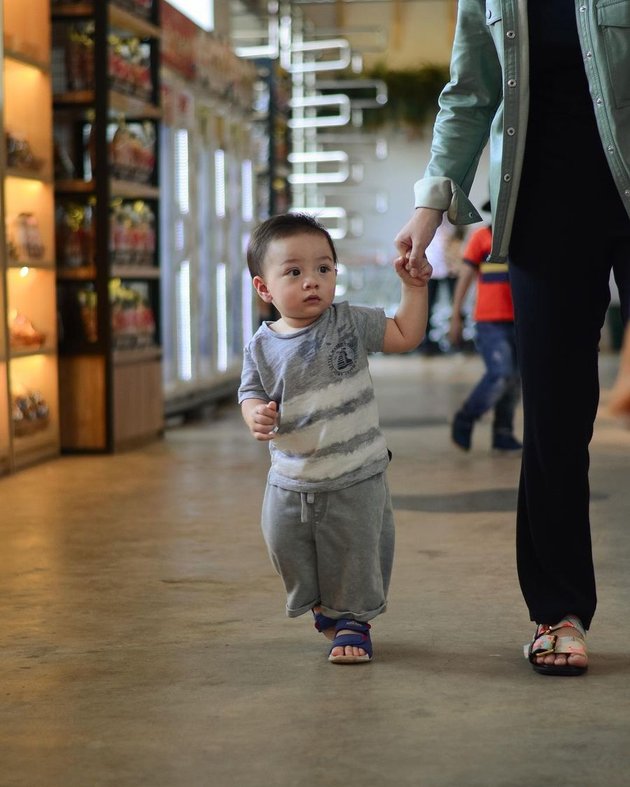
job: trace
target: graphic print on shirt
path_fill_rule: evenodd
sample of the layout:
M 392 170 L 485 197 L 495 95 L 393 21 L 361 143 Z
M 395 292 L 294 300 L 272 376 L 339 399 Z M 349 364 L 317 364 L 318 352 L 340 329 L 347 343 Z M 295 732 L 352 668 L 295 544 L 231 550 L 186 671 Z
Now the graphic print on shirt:
M 348 373 L 354 369 L 356 364 L 356 344 L 352 344 L 342 341 L 333 348 L 328 357 L 329 368 L 336 374 L 340 375 Z

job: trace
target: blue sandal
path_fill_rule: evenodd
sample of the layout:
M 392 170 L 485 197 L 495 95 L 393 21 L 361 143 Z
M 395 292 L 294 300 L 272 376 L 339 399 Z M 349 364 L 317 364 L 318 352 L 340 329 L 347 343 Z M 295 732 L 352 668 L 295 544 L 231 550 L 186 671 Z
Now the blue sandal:
M 370 624 L 349 619 L 340 619 L 335 622 L 335 637 L 332 641 L 331 647 L 328 658 L 331 663 L 365 663 L 371 661 L 373 653 L 372 648 L 372 644 L 369 632 L 370 628 Z M 365 651 L 364 655 L 332 655 L 332 650 L 338 647 L 344 648 L 347 646 L 357 646 Z M 354 633 L 340 634 L 337 632 L 348 630 Z
M 312 608 L 312 612 L 314 619 L 314 625 L 317 631 L 321 633 L 336 626 L 337 620 L 329 617 L 320 612 L 316 612 Z

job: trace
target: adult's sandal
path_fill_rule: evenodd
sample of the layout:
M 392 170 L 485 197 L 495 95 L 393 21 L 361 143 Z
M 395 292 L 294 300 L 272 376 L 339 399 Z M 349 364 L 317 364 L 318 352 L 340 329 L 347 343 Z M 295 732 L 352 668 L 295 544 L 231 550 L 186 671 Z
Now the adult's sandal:
M 542 624 L 537 626 L 532 642 L 524 646 L 524 653 L 532 665 L 533 669 L 540 674 L 546 675 L 569 676 L 579 676 L 586 672 L 587 666 L 579 666 L 569 663 L 568 659 L 572 654 L 587 657 L 585 641 L 586 632 L 579 618 L 574 615 L 568 615 L 552 626 Z M 548 664 L 537 661 L 541 656 L 552 655 L 566 655 L 567 663 L 562 665 L 556 664 Z M 573 629 L 576 634 L 559 636 L 555 632 L 568 628 Z

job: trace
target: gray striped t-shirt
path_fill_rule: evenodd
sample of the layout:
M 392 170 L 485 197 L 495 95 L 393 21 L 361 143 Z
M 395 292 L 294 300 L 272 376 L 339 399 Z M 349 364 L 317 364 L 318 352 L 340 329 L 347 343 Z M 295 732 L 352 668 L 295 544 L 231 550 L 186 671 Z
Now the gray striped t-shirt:
M 276 334 L 266 323 L 261 326 L 245 348 L 238 402 L 253 398 L 277 402 L 280 411 L 279 431 L 270 443 L 271 467 L 268 479 L 269 483 L 283 488 L 302 492 L 340 489 L 355 484 L 383 471 L 389 462 L 385 439 L 379 427 L 378 412 L 368 364 L 368 353 L 382 351 L 386 321 L 383 309 L 354 306 L 344 302 L 330 306 L 314 324 L 292 334 Z

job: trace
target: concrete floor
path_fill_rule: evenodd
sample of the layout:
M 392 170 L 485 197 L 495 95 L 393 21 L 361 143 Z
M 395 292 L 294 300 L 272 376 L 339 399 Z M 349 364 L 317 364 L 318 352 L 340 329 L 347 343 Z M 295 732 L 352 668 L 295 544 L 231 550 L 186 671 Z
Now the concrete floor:
M 447 420 L 481 371 L 477 357 L 408 357 L 374 357 L 372 365 L 384 428 L 394 457 L 388 474 L 396 508 L 397 551 L 388 612 L 373 626 L 375 658 L 371 665 L 335 666 L 326 661 L 327 642 L 307 618 L 286 619 L 283 589 L 268 560 L 257 522 L 268 461 L 267 447 L 251 440 L 234 405 L 221 408 L 212 420 L 167 431 L 164 441 L 116 457 L 66 457 L 0 480 L 0 618 L 2 622 L 0 732 L 0 786 L 5 787 L 439 787 L 613 786 L 629 784 L 630 698 L 629 624 L 626 609 L 630 601 L 629 472 L 630 431 L 605 415 L 605 389 L 592 450 L 593 534 L 601 603 L 590 633 L 591 669 L 582 679 L 552 678 L 535 675 L 522 656 L 522 645 L 533 633 L 515 578 L 513 543 L 518 458 L 491 456 L 489 423 L 478 425 L 471 454 L 459 453 L 449 442 Z M 604 387 L 612 381 L 617 358 L 602 357 Z

